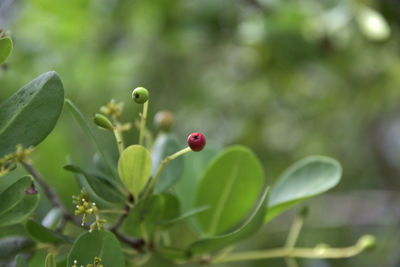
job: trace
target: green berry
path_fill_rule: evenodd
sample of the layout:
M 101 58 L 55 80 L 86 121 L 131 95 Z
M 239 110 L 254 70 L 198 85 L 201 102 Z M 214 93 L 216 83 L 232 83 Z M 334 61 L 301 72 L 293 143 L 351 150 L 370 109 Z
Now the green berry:
M 95 115 L 94 113 L 94 120 L 95 124 L 104 129 L 111 130 L 113 129 L 113 126 L 109 119 L 105 116 L 101 114 L 96 113 Z
M 142 87 L 138 87 L 134 89 L 132 93 L 132 97 L 135 102 L 139 104 L 142 104 L 148 101 L 149 95 L 148 90 L 146 88 Z

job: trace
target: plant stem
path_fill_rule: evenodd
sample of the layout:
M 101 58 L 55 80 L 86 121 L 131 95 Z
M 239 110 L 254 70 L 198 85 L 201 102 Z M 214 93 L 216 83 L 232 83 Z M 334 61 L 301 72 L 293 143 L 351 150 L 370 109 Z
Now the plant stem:
M 290 249 L 285 247 L 281 248 L 258 251 L 241 252 L 225 256 L 225 257 L 216 259 L 211 262 L 214 263 L 218 263 L 231 262 L 253 260 L 261 259 L 280 258 L 301 258 L 324 259 L 329 258 L 333 259 L 338 258 L 346 258 L 354 256 L 362 252 L 364 250 L 356 244 L 352 246 L 343 248 L 294 248 Z
M 26 162 L 22 161 L 20 161 L 21 165 L 30 173 L 41 187 L 48 198 L 54 207 L 60 208 L 63 214 L 64 221 L 65 220 L 67 220 L 72 222 L 77 225 L 80 225 L 80 222 L 76 220 L 74 216 L 70 213 L 68 211 L 63 204 L 57 195 L 53 190 L 45 181 L 41 176 L 33 167 L 33 166 Z M 62 227 L 64 225 L 63 221 L 62 223 Z M 58 229 L 61 230 L 63 229 Z
M 133 239 L 135 238 L 130 238 L 121 234 L 116 230 L 110 230 L 120 241 L 125 243 L 129 245 L 136 250 L 140 252 L 143 252 L 143 248 L 145 244 L 144 240 L 141 238 Z
M 145 130 L 147 117 L 148 107 L 148 102 L 150 101 L 146 101 L 143 105 L 143 112 L 141 116 L 141 120 L 139 140 L 139 145 L 143 145 L 144 141 Z
M 150 193 L 154 187 L 160 175 L 169 162 L 178 157 L 188 152 L 192 151 L 190 147 L 187 147 L 171 155 L 166 157 L 162 162 L 158 169 L 157 170 L 148 187 L 143 197 L 144 198 L 146 198 Z
M 113 131 L 117 144 L 119 153 L 121 154 L 122 153 L 124 149 L 124 145 L 120 130 L 119 131 L 119 127 L 118 125 L 113 127 Z
M 302 213 L 304 212 L 302 212 L 296 216 L 291 226 L 286 242 L 285 247 L 289 249 L 293 249 L 295 245 L 301 230 L 304 224 L 305 217 Z M 293 258 L 288 257 L 284 259 L 288 267 L 298 267 L 298 265 L 295 259 Z

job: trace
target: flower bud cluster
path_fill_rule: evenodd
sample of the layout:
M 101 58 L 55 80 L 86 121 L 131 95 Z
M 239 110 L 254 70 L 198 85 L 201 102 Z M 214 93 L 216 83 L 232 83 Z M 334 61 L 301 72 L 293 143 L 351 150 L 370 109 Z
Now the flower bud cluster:
M 15 152 L 6 155 L 2 158 L 0 158 L 0 176 L 4 176 L 5 175 L 14 168 L 15 168 L 18 162 L 30 162 L 29 157 L 33 150 L 33 148 L 32 147 L 26 148 L 24 149 L 22 145 L 18 144 L 16 148 Z
M 88 222 L 89 216 L 90 215 L 95 215 L 95 220 L 90 226 L 89 230 L 90 232 L 96 229 L 100 230 L 104 230 L 104 224 L 107 220 L 99 218 L 99 211 L 97 207 L 95 202 L 90 202 L 88 192 L 84 189 L 82 189 L 80 194 L 77 196 L 73 196 L 73 202 L 76 206 L 76 208 L 74 212 L 75 216 L 78 216 L 82 215 L 82 221 L 81 225 L 83 226 Z

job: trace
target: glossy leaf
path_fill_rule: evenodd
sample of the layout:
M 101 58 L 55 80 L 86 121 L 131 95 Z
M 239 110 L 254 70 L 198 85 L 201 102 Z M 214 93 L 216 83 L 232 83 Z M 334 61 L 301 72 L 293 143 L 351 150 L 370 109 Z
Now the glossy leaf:
M 240 222 L 251 209 L 258 197 L 264 185 L 264 178 L 262 166 L 256 156 L 248 148 L 241 146 L 234 146 L 227 149 L 216 158 L 206 171 L 199 184 L 195 202 L 196 206 L 209 206 L 210 208 L 197 216 L 199 222 L 206 233 L 211 236 L 222 234 L 231 229 Z
M 264 219 L 266 215 L 267 211 L 267 197 L 269 189 L 266 189 L 263 193 L 260 199 L 251 213 L 242 225 L 237 229 L 227 234 L 222 235 L 208 238 L 197 241 L 189 246 L 189 252 L 192 254 L 210 253 L 224 248 L 230 245 L 245 239 L 256 233 L 264 223 Z
M 166 157 L 180 150 L 181 146 L 178 140 L 174 135 L 170 134 L 160 134 L 155 141 L 153 149 L 151 154 L 152 158 L 152 175 L 153 177 L 158 168 Z M 183 157 L 178 157 L 172 161 L 165 167 L 160 176 L 156 184 L 155 189 L 155 193 L 163 192 L 169 188 L 178 181 L 182 174 L 183 170 Z
M 93 174 L 85 171 L 77 166 L 72 164 L 64 165 L 64 169 L 75 173 L 82 174 L 91 188 L 96 194 L 98 196 L 109 202 L 116 203 L 122 203 L 125 199 L 124 195 L 119 190 L 117 184 L 113 181 L 106 178 L 101 175 Z
M 69 99 L 65 99 L 65 102 L 66 106 L 70 111 L 75 120 L 79 125 L 80 126 L 87 137 L 92 143 L 104 161 L 109 173 L 112 173 L 115 179 L 119 178 L 114 167 L 114 165 L 110 159 L 105 152 L 102 145 L 98 142 L 94 135 L 92 130 L 87 121 L 83 115 L 80 111 Z
M 266 221 L 270 220 L 292 206 L 312 197 L 322 193 L 336 186 L 341 179 L 342 169 L 339 163 L 335 160 L 331 158 L 323 156 L 311 156 L 298 161 L 286 170 L 272 187 L 271 190 L 268 215 Z
M 22 253 L 28 249 L 33 247 L 35 244 L 33 241 L 27 238 L 23 237 L 8 237 L 0 239 L 0 266 L 9 266 L 10 262 L 13 262 L 15 257 L 19 254 Z
M 121 246 L 119 242 L 116 238 L 111 232 L 94 230 L 96 231 L 90 232 L 85 232 L 75 241 L 73 246 L 68 256 L 67 266 L 71 266 L 74 264 L 74 260 L 77 260 L 79 266 L 83 265 L 92 264 L 95 257 L 101 258 L 101 264 L 104 266 L 112 266 L 125 267 L 125 262 L 124 257 Z
M 45 267 L 56 267 L 56 263 L 55 259 L 54 254 L 51 254 L 51 253 L 47 255 L 45 262 Z
M 174 187 L 175 192 L 180 200 L 182 210 L 186 212 L 191 210 L 195 207 L 194 202 L 195 197 L 196 193 L 196 189 L 200 179 L 203 174 L 212 160 L 214 160 L 218 153 L 218 151 L 210 147 L 206 147 L 199 153 L 188 153 L 183 155 L 184 163 L 184 171 L 181 178 L 178 182 Z
M 31 186 L 32 182 L 30 176 L 25 176 L 10 186 L 4 191 L 0 195 L 0 227 L 14 224 L 18 223 L 22 221 L 32 213 L 38 204 L 39 196 L 38 194 L 27 194 L 25 191 Z
M 64 92 L 62 83 L 56 72 L 52 71 L 43 74 L 24 86 L 8 99 L 0 106 L 0 157 L 15 151 L 16 145 L 20 144 L 24 147 L 35 146 L 45 139 L 48 134 L 52 131 L 60 115 L 63 106 Z
M 13 48 L 13 43 L 11 39 L 12 38 L 6 37 L 2 38 L 0 38 L 0 64 L 2 64 L 9 56 L 10 55 Z
M 66 237 L 43 226 L 32 220 L 28 220 L 25 225 L 26 230 L 31 238 L 38 242 L 43 243 L 53 243 L 57 244 L 60 243 L 70 242 L 70 240 Z
M 138 145 L 133 145 L 126 148 L 121 154 L 118 163 L 118 170 L 120 177 L 122 181 L 130 192 L 134 195 L 135 199 L 138 199 L 139 193 L 143 190 L 147 183 L 150 177 L 152 165 L 152 160 L 149 151 L 145 147 Z

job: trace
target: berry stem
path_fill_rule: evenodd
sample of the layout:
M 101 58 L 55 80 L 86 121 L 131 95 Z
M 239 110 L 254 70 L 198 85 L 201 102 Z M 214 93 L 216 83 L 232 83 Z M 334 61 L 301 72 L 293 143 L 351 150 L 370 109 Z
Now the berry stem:
M 154 187 L 160 175 L 169 162 L 178 157 L 188 152 L 192 151 L 193 150 L 189 147 L 185 147 L 187 148 L 182 149 L 171 155 L 166 157 L 162 162 L 155 174 L 146 190 L 144 195 L 143 198 L 146 198 L 150 193 Z
M 146 128 L 146 124 L 148 109 L 148 102 L 150 101 L 146 101 L 143 105 L 143 112 L 141 116 L 140 134 L 139 137 L 139 145 L 143 145 L 144 141 L 144 137 Z

